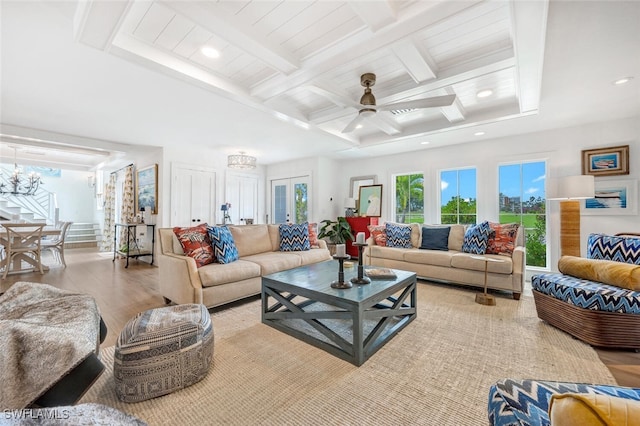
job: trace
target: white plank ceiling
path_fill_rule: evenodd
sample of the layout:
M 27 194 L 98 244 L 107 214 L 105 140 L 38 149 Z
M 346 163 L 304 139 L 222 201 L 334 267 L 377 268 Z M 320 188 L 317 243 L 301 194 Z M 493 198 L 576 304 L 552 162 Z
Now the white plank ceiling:
M 365 1 L 236 0 L 232 1 L 132 1 L 125 6 L 113 1 L 108 26 L 97 15 L 105 16 L 105 2 L 90 1 L 80 4 L 76 18 L 77 40 L 110 52 L 143 58 L 146 65 L 160 71 L 179 73 L 192 82 L 250 106 L 284 117 L 305 128 L 315 128 L 341 138 L 355 146 L 390 142 L 472 124 L 477 116 L 483 120 L 536 112 L 539 102 L 547 7 L 546 1 L 522 3 L 506 1 L 414 1 L 386 0 Z M 371 119 L 364 120 L 361 127 L 345 134 L 344 129 L 358 114 L 360 97 L 363 92 L 359 77 L 365 73 L 375 73 L 377 77 L 373 91 L 378 105 L 454 94 L 457 100 L 450 106 L 393 113 L 380 111 Z M 202 47 L 212 47 L 220 53 L 217 58 L 206 57 Z M 493 95 L 480 99 L 477 92 L 491 89 Z M 518 45 L 526 46 L 527 50 L 518 55 Z M 525 13 L 528 19 L 519 21 L 515 18 Z

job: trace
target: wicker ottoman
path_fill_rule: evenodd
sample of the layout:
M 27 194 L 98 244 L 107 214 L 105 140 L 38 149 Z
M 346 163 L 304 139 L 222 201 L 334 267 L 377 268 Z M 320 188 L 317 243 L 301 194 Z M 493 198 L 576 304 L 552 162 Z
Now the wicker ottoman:
M 119 337 L 115 348 L 114 363 L 114 375 L 117 397 L 126 402 L 138 402 L 167 394 L 194 384 L 205 377 L 212 361 L 214 341 L 211 319 L 206 307 L 200 304 L 185 304 L 148 310 L 139 314 L 128 322 Z

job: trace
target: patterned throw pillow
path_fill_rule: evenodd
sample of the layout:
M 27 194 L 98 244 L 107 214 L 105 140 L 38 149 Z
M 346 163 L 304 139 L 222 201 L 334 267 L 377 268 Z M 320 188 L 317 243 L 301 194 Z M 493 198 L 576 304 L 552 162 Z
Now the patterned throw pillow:
M 310 250 L 309 233 L 309 227 L 307 222 L 300 224 L 279 224 L 280 251 L 303 251 Z
M 488 254 L 495 254 L 507 256 L 512 256 L 515 246 L 515 239 L 520 225 L 516 223 L 504 224 L 489 222 L 492 231 L 488 241 L 486 252 Z
M 308 227 L 310 248 L 319 248 L 318 235 L 318 224 L 316 223 L 309 223 Z
M 377 246 L 386 246 L 387 240 L 386 227 L 381 225 L 368 225 L 367 227 Z
M 227 226 L 211 226 L 207 228 L 212 247 L 214 251 L 214 255 L 217 262 L 223 264 L 227 264 L 235 261 L 239 259 L 239 256 L 237 248 L 235 244 L 233 236 Z
M 206 223 L 193 227 L 187 227 L 183 228 L 174 226 L 173 231 L 182 246 L 185 255 L 194 258 L 195 261 L 198 268 L 214 262 L 214 252 L 207 231 L 207 224 Z
M 491 228 L 488 221 L 485 221 L 480 224 L 470 226 L 466 231 L 465 234 L 462 247 L 462 251 L 466 253 L 479 254 L 485 254 L 487 248 L 489 237 L 491 233 Z
M 411 239 L 411 226 L 407 225 L 404 225 L 388 223 L 385 225 L 387 237 L 387 247 L 412 248 Z

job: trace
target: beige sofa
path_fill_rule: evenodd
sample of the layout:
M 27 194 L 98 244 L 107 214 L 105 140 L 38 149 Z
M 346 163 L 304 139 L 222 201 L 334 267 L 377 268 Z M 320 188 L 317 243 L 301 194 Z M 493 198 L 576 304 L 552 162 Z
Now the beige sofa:
M 422 241 L 422 224 L 411 224 L 411 238 L 412 248 L 400 248 L 380 246 L 375 245 L 373 238 L 368 238 L 364 253 L 365 264 L 398 269 L 415 272 L 418 276 L 426 279 L 480 287 L 484 287 L 485 260 L 476 259 L 477 255 L 461 252 L 465 229 L 464 225 L 451 225 L 448 243 L 448 251 L 418 249 Z M 515 240 L 515 249 L 511 257 L 500 255 L 481 255 L 498 260 L 502 262 L 488 262 L 487 288 L 511 291 L 514 299 L 519 300 L 524 285 L 525 257 L 524 239 L 522 227 L 520 227 Z
M 279 251 L 279 225 L 257 225 L 229 226 L 239 253 L 239 260 L 226 264 L 213 263 L 197 268 L 194 259 L 184 255 L 182 247 L 174 233 L 172 228 L 162 228 L 158 229 L 160 249 L 158 260 L 160 280 L 159 285 L 160 291 L 167 303 L 174 302 L 178 304 L 193 303 L 201 303 L 208 307 L 213 307 L 261 293 L 261 276 L 304 265 L 331 260 L 325 241 L 319 240 L 319 247 L 307 251 L 285 252 Z

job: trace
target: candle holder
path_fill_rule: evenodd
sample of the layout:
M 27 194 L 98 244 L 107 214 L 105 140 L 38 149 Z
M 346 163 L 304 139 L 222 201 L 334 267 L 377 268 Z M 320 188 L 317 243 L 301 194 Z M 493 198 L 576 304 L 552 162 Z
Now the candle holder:
M 353 246 L 356 246 L 358 249 L 358 258 L 357 277 L 353 277 L 350 281 L 354 284 L 360 284 L 358 285 L 368 284 L 371 282 L 370 278 L 364 276 L 363 252 L 365 246 L 367 246 L 367 243 L 353 243 Z
M 352 287 L 351 282 L 347 281 L 345 283 L 344 276 L 344 261 L 350 259 L 350 255 L 345 255 L 344 257 L 335 255 L 334 254 L 333 258 L 339 261 L 339 267 L 338 280 L 331 283 L 331 287 L 338 289 L 347 289 Z

